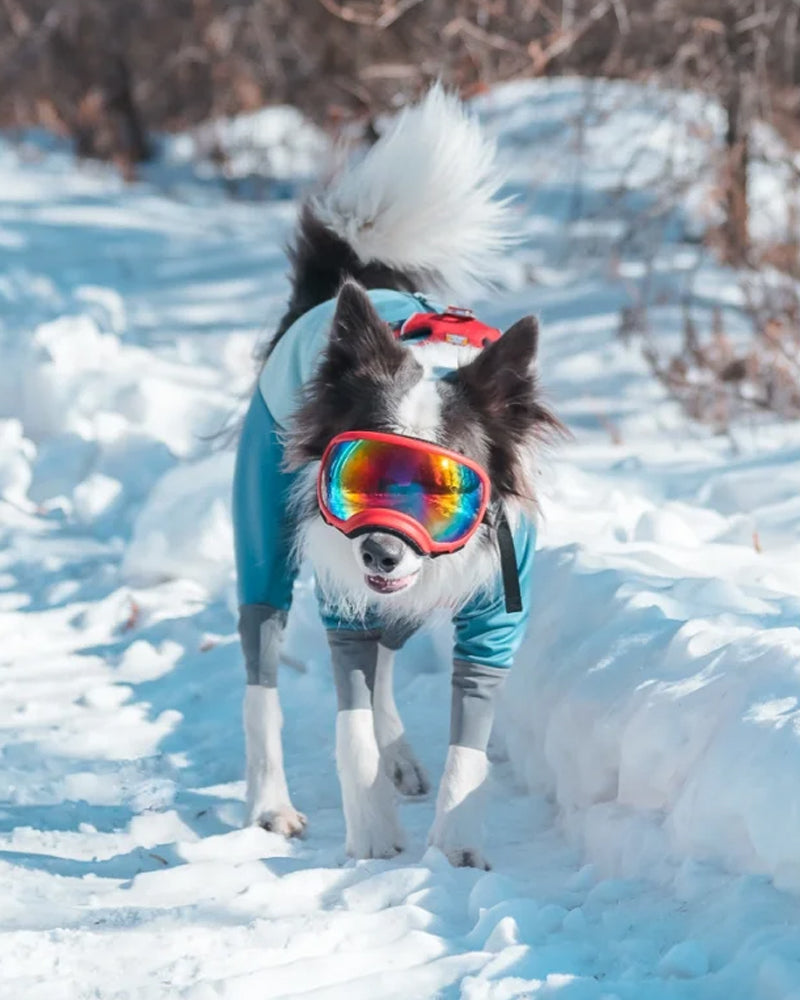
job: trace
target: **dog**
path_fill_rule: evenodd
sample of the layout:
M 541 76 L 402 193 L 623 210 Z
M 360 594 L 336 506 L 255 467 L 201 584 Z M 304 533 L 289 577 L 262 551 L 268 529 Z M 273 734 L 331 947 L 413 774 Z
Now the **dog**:
M 502 335 L 462 309 L 443 308 L 427 297 L 445 289 L 459 292 L 497 278 L 513 234 L 511 207 L 500 197 L 493 147 L 456 99 L 435 86 L 419 104 L 406 110 L 360 161 L 303 206 L 290 255 L 292 284 L 289 305 L 270 344 L 239 441 L 234 482 L 234 526 L 240 609 L 239 628 L 247 675 L 244 714 L 247 761 L 247 821 L 287 836 L 303 835 L 307 820 L 292 804 L 284 774 L 277 678 L 280 646 L 298 566 L 305 557 L 313 565 L 337 688 L 336 753 L 346 827 L 346 852 L 357 858 L 390 858 L 405 845 L 395 808 L 395 790 L 412 797 L 429 791 L 429 780 L 410 747 L 392 693 L 393 654 L 436 607 L 450 610 L 455 630 L 450 743 L 429 840 L 455 864 L 488 868 L 483 852 L 483 800 L 493 700 L 520 643 L 527 620 L 537 511 L 534 472 L 540 448 L 561 426 L 540 398 L 536 367 L 538 328 L 534 317 L 523 317 Z

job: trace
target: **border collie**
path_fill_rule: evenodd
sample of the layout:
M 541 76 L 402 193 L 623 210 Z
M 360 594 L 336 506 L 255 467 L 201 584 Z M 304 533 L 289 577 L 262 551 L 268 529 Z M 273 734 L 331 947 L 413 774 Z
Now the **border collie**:
M 456 99 L 435 86 L 420 104 L 405 111 L 364 157 L 303 208 L 291 251 L 292 289 L 289 306 L 270 345 L 240 438 L 234 485 L 234 516 L 242 641 L 246 670 L 247 820 L 288 836 L 303 834 L 307 819 L 292 804 L 283 769 L 277 675 L 280 645 L 299 563 L 306 557 L 314 568 L 322 618 L 327 630 L 337 690 L 336 754 L 345 816 L 347 852 L 358 858 L 393 856 L 405 844 L 395 809 L 395 791 L 411 796 L 428 792 L 429 780 L 406 740 L 392 692 L 393 654 L 434 608 L 447 608 L 455 625 L 450 743 L 429 840 L 455 864 L 487 867 L 482 851 L 482 806 L 493 699 L 523 636 L 528 614 L 530 573 L 535 543 L 535 469 L 537 451 L 561 426 L 539 397 L 536 374 L 537 325 L 532 316 L 521 319 L 502 335 L 462 310 L 443 308 L 428 295 L 461 293 L 499 277 L 513 232 L 508 202 L 499 199 L 493 147 Z

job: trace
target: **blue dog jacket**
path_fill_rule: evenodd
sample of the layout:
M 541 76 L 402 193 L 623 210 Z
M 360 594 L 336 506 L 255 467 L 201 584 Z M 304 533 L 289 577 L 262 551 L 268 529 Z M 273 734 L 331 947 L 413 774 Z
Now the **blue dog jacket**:
M 330 300 L 308 311 L 287 330 L 269 356 L 246 415 L 238 450 L 234 480 L 233 511 L 239 601 L 241 606 L 240 625 L 249 683 L 275 686 L 277 665 L 276 643 L 265 642 L 264 629 L 281 628 L 291 604 L 293 585 L 298 569 L 293 558 L 295 526 L 288 501 L 298 473 L 284 470 L 281 435 L 300 402 L 301 390 L 317 368 L 328 338 L 337 301 Z M 525 518 L 516 529 L 514 539 L 522 602 L 521 612 L 507 612 L 500 572 L 492 587 L 470 600 L 453 618 L 455 634 L 454 660 L 480 668 L 508 668 L 524 634 L 529 613 L 530 581 L 535 545 L 535 525 Z M 368 293 L 377 313 L 390 324 L 402 323 L 412 314 L 434 308 L 423 296 L 389 290 L 373 290 Z M 327 629 L 346 632 L 366 630 L 379 637 L 383 644 L 397 649 L 405 636 L 384 629 L 376 612 L 366 621 L 345 621 L 333 614 L 320 599 L 320 613 Z

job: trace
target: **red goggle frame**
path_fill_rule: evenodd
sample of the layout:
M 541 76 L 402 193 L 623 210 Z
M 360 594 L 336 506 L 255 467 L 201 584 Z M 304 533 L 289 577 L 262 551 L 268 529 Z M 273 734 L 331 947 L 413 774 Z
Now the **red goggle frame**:
M 482 466 L 464 456 L 429 442 L 398 434 L 364 431 L 340 433 L 330 441 L 322 457 L 317 482 L 318 505 L 324 521 L 351 537 L 374 529 L 400 535 L 423 554 L 436 555 L 454 552 L 466 545 L 485 517 L 490 497 L 490 481 Z

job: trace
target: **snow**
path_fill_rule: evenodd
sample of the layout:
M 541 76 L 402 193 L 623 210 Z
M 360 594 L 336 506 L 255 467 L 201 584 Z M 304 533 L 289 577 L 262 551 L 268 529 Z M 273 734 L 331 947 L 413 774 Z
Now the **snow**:
M 645 88 L 564 80 L 513 85 L 481 98 L 478 107 L 500 145 L 527 239 L 508 259 L 508 291 L 479 306 L 498 325 L 535 310 L 542 319 L 542 371 L 550 396 L 575 436 L 547 459 L 532 629 L 509 679 L 495 734 L 487 851 L 494 871 L 457 870 L 425 843 L 434 797 L 401 805 L 409 847 L 391 863 L 347 861 L 333 754 L 335 695 L 308 577 L 299 584 L 281 679 L 289 785 L 311 824 L 305 842 L 243 827 L 242 669 L 235 631 L 226 435 L 252 387 L 251 349 L 278 316 L 287 293 L 283 247 L 303 180 L 319 168 L 319 136 L 294 119 L 289 153 L 285 111 L 259 118 L 260 142 L 281 144 L 279 197 L 252 204 L 231 200 L 213 179 L 165 172 L 128 188 L 103 167 L 79 166 L 54 142 L 0 143 L 0 671 L 0 996 L 53 1000 L 253 997 L 628 1000 L 794 1000 L 800 999 L 800 708 L 797 691 L 800 656 L 800 427 L 763 418 L 735 424 L 725 436 L 689 422 L 651 377 L 637 347 L 618 338 L 619 310 L 650 290 L 653 335 L 668 345 L 681 336 L 680 295 L 700 288 L 699 318 L 719 303 L 734 324 L 740 295 L 735 276 L 714 264 L 693 241 L 708 185 L 708 150 L 719 124 L 717 112 L 689 94 L 670 125 L 677 98 Z M 398 701 L 413 745 L 434 779 L 442 772 L 448 727 L 447 629 L 438 627 L 413 639 L 398 666 Z M 656 181 L 666 158 L 679 177 L 679 198 L 667 202 Z M 591 99 L 590 126 L 577 135 L 571 124 Z M 609 249 L 627 232 L 612 264 Z

